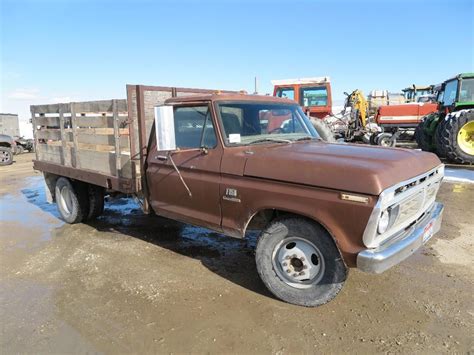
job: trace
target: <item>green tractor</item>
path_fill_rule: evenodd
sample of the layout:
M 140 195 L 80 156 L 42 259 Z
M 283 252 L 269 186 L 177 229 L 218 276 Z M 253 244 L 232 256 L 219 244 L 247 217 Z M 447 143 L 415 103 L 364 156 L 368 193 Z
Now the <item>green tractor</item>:
M 415 137 L 418 144 L 421 149 L 427 151 L 435 152 L 441 157 L 453 162 L 463 164 L 474 164 L 474 73 L 464 73 L 445 81 L 442 85 L 437 98 L 439 111 L 425 116 L 418 126 L 415 132 Z

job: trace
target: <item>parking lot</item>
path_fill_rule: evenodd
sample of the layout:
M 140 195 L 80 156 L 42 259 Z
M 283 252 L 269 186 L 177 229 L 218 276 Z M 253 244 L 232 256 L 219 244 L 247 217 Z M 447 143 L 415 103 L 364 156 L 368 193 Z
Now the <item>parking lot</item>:
M 273 298 L 258 278 L 253 257 L 254 237 L 242 241 L 228 238 L 206 230 L 144 215 L 132 200 L 120 198 L 108 201 L 104 215 L 90 224 L 65 225 L 59 218 L 55 205 L 46 204 L 42 175 L 32 170 L 33 153 L 17 156 L 14 165 L 0 168 L 1 227 L 0 250 L 1 326 L 0 347 L 5 353 L 22 352 L 153 352 L 168 353 L 201 352 L 276 353 L 362 353 L 383 352 L 464 353 L 473 350 L 474 319 L 473 288 L 474 257 L 472 209 L 474 198 L 474 185 L 461 180 L 444 182 L 438 199 L 446 205 L 442 229 L 421 251 L 400 265 L 380 275 L 368 275 L 352 269 L 344 289 L 335 300 L 320 308 L 306 308 L 289 305 Z

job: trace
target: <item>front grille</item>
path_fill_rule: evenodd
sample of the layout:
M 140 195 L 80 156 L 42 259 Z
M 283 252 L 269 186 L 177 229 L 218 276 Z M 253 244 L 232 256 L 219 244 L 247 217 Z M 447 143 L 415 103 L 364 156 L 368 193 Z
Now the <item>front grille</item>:
M 395 235 L 404 230 L 414 223 L 424 214 L 429 210 L 435 201 L 436 195 L 439 189 L 444 172 L 442 166 L 430 172 L 413 179 L 396 187 L 394 197 L 390 209 L 399 213 L 391 226 L 385 233 L 377 236 L 378 241 L 384 241 L 388 240 Z

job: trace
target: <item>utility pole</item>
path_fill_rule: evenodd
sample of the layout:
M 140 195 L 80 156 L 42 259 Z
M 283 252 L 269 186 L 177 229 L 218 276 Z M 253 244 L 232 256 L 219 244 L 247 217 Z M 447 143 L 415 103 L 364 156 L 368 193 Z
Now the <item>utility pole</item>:
M 254 94 L 257 95 L 258 93 L 258 80 L 257 76 L 255 76 L 254 81 Z

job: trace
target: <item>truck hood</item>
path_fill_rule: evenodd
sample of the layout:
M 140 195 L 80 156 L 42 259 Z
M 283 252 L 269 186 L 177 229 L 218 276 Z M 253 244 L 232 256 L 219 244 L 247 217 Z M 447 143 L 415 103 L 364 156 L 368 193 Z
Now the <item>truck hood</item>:
M 372 195 L 378 195 L 385 189 L 398 183 L 426 172 L 441 164 L 440 160 L 433 154 L 419 151 L 394 148 L 373 147 L 367 145 L 345 144 L 330 144 L 322 142 L 298 142 L 300 143 L 257 146 L 252 147 L 253 154 L 249 155 L 244 168 L 244 175 L 247 176 L 333 189 Z

